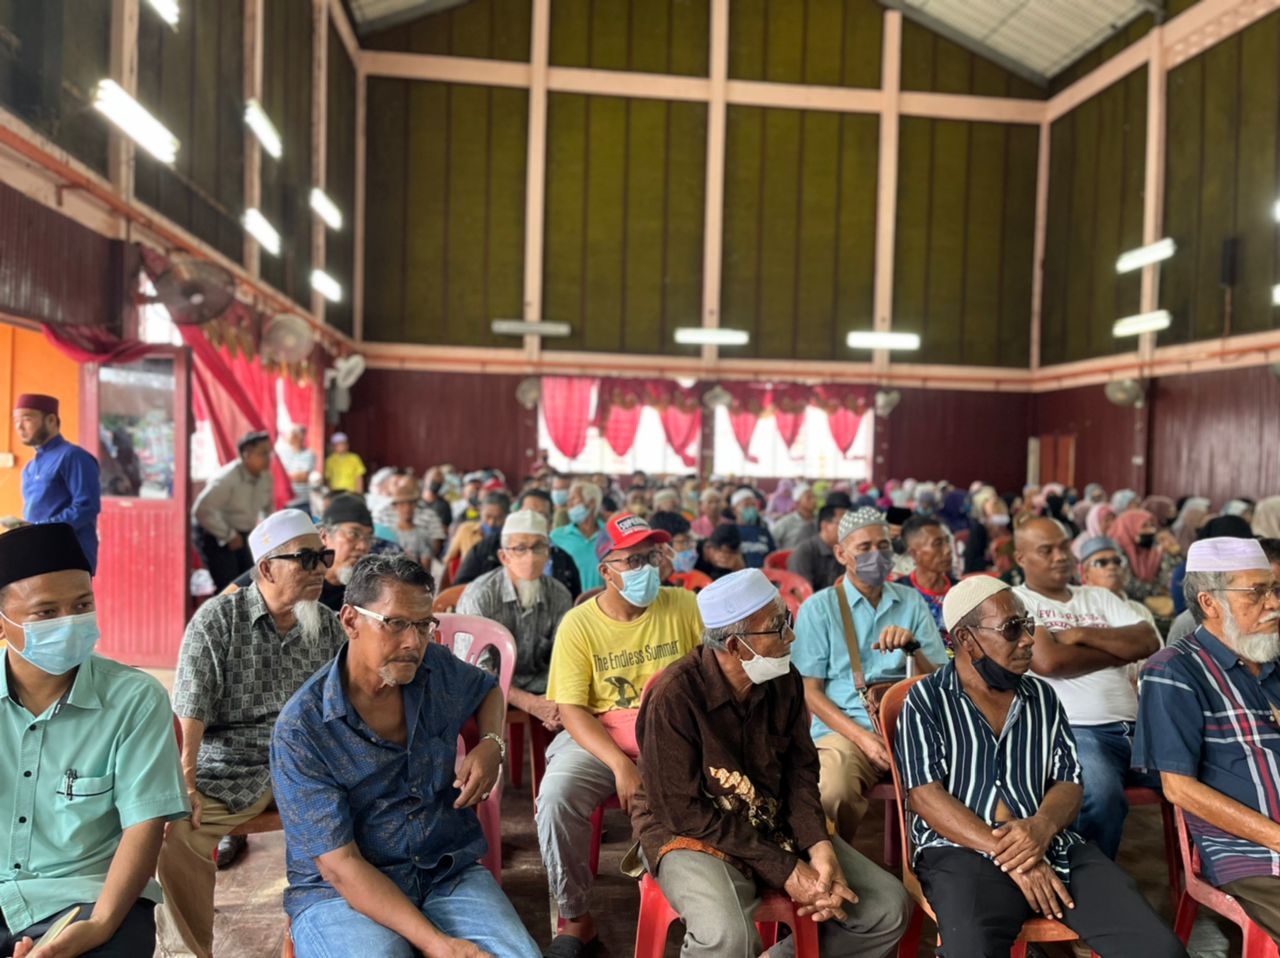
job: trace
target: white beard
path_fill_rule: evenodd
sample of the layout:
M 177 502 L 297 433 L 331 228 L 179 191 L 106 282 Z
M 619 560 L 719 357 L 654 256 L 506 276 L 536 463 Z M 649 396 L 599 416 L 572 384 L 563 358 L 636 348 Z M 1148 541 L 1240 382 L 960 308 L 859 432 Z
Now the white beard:
M 354 571 L 354 565 L 347 565 L 337 569 L 337 578 L 341 585 L 345 586 L 349 585 L 351 579 Z
M 1226 639 L 1234 651 L 1243 658 L 1254 663 L 1263 664 L 1280 659 L 1280 636 L 1277 632 L 1276 624 L 1280 614 L 1272 614 L 1259 622 L 1259 626 L 1270 625 L 1270 630 L 1248 634 L 1242 634 L 1234 615 L 1229 608 L 1224 606 L 1223 624 Z
M 531 580 L 512 579 L 516 589 L 521 607 L 525 609 L 531 608 L 541 599 L 543 592 L 543 585 L 541 577 Z
M 305 641 L 317 640 L 321 636 L 323 624 L 323 608 L 318 600 L 301 600 L 295 603 L 292 610 Z

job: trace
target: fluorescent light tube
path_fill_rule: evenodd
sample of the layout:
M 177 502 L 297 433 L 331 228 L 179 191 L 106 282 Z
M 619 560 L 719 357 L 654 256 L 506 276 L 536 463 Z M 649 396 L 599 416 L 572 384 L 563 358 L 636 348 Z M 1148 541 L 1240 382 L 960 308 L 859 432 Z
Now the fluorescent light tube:
M 180 8 L 178 0 L 148 0 L 148 4 L 161 19 L 172 28 L 177 28 L 180 20 Z
M 1273 218 L 1278 222 L 1280 222 L 1280 201 L 1277 201 L 1273 209 Z
M 1113 326 L 1113 337 L 1119 337 L 1130 336 L 1167 329 L 1171 323 L 1171 314 L 1166 309 L 1152 312 L 1134 315 L 1116 321 Z
M 325 193 L 317 187 L 313 187 L 310 193 L 310 207 L 332 230 L 341 230 L 343 223 L 343 217 L 341 211 Z
M 848 347 L 852 349 L 887 350 L 917 350 L 920 346 L 920 337 L 917 333 L 894 332 L 860 331 L 852 331 L 847 336 L 846 342 Z
M 261 247 L 273 255 L 280 255 L 280 237 L 277 231 L 256 208 L 250 208 L 244 213 L 243 224 L 245 228 Z
M 279 133 L 261 105 L 256 99 L 250 98 L 245 105 L 244 119 L 266 152 L 276 159 L 281 159 L 283 151 L 283 144 Z
M 521 336 L 530 335 L 546 337 L 567 337 L 572 333 L 570 324 L 562 322 L 531 322 L 514 319 L 496 319 L 491 322 L 491 331 L 496 334 L 501 335 Z
M 112 80 L 102 79 L 94 90 L 94 107 L 139 146 L 161 162 L 171 166 L 174 162 L 180 145 L 176 137 L 122 88 Z
M 1279 306 L 1280 306 L 1280 285 L 1273 286 L 1273 304 Z
M 319 269 L 313 269 L 311 276 L 311 285 L 313 289 L 320 293 L 331 302 L 342 302 L 342 286 L 337 280 L 327 273 Z
M 1164 238 L 1152 244 L 1125 252 L 1116 260 L 1116 272 L 1122 274 L 1143 268 L 1170 258 L 1176 251 L 1176 244 L 1172 238 Z
M 675 330 L 674 336 L 676 344 L 691 345 L 714 345 L 737 346 L 744 345 L 749 342 L 750 336 L 748 331 L 724 328 L 683 327 Z

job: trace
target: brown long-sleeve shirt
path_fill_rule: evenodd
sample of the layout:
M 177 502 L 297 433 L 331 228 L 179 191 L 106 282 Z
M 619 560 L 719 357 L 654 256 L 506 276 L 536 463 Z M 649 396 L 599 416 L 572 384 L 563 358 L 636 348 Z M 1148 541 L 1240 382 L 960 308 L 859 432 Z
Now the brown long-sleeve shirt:
M 653 869 L 668 850 L 691 849 L 719 856 L 771 888 L 782 888 L 803 851 L 829 838 L 818 791 L 819 761 L 810 732 L 801 676 L 793 669 L 788 675 L 753 688 L 745 701 L 737 701 L 712 649 L 703 646 L 668 668 L 647 692 L 637 720 L 642 783 L 632 811 L 633 829 Z

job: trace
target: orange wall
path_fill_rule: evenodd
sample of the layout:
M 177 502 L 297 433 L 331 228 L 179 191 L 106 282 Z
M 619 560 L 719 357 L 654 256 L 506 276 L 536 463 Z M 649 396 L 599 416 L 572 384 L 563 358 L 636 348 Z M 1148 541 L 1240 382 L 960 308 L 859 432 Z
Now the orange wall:
M 0 516 L 22 515 L 21 469 L 34 455 L 34 450 L 22 445 L 13 429 L 10 413 L 15 399 L 21 393 L 38 392 L 56 396 L 60 402 L 63 435 L 72 442 L 80 442 L 80 365 L 57 351 L 42 334 L 0 322 L 0 401 L 3 405 L 4 425 L 0 432 L 0 453 L 13 453 L 16 459 L 14 466 L 0 466 Z

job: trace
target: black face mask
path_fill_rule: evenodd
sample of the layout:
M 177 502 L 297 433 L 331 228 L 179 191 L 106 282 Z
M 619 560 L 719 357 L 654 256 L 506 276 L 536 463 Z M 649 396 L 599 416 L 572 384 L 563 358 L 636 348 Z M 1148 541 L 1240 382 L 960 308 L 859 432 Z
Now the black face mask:
M 897 555 L 904 555 L 907 551 L 907 546 L 905 540 L 901 538 L 894 538 L 891 542 L 893 552 Z
M 429 487 L 431 492 L 438 495 L 441 491 L 443 487 L 443 482 L 430 482 Z
M 1155 544 L 1155 533 L 1140 533 L 1136 539 L 1136 543 L 1140 548 L 1149 549 Z
M 1013 691 L 1020 687 L 1023 676 L 1002 666 L 983 651 L 983 658 L 979 660 L 970 659 L 976 671 L 992 691 L 1002 692 Z M 978 648 L 982 649 L 975 636 L 971 635 L 971 639 Z

